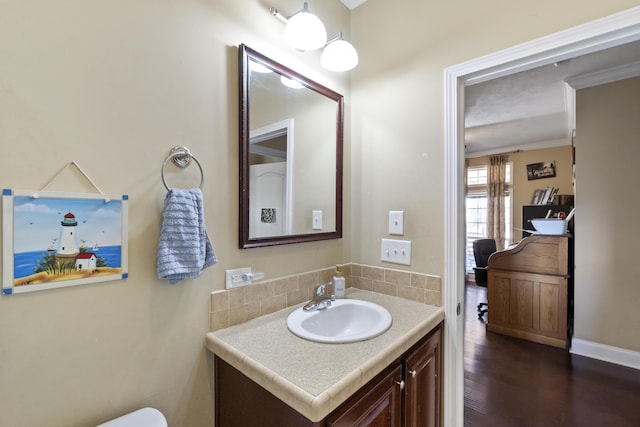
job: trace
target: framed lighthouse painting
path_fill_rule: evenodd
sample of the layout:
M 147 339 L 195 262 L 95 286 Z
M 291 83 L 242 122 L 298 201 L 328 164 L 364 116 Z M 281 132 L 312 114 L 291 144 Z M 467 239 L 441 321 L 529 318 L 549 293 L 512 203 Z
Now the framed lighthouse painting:
M 113 195 L 3 189 L 3 263 L 2 286 L 4 295 L 128 278 L 128 247 L 127 243 L 128 217 L 128 195 Z

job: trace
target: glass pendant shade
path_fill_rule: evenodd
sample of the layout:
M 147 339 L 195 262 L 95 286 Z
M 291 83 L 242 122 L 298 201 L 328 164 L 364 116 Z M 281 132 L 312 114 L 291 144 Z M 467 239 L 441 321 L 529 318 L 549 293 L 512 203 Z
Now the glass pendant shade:
M 285 41 L 289 46 L 302 51 L 318 49 L 323 47 L 327 40 L 327 35 L 325 27 L 319 18 L 309 12 L 307 3 L 305 1 L 303 9 L 288 19 L 284 32 L 284 37 Z
M 354 47 L 348 42 L 342 39 L 341 34 L 337 39 L 331 42 L 324 48 L 320 61 L 322 66 L 327 70 L 339 72 L 351 70 L 357 65 L 359 60 L 358 55 Z

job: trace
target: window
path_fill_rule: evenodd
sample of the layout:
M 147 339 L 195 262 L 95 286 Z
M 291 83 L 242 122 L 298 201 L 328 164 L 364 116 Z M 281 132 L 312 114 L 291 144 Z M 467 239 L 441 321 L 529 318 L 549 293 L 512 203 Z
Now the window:
M 488 165 L 467 166 L 467 193 L 465 198 L 466 220 L 466 273 L 472 272 L 475 265 L 475 261 L 473 253 L 473 241 L 477 239 L 487 238 L 488 234 L 487 230 L 488 226 L 487 216 L 488 170 Z M 512 225 L 511 174 L 512 164 L 507 162 L 506 169 L 505 213 L 505 238 L 504 247 L 508 246 L 511 242 L 512 234 Z

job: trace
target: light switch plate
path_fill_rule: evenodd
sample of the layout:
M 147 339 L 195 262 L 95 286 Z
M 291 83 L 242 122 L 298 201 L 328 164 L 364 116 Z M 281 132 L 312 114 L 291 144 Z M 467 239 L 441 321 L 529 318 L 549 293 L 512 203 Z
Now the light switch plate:
M 411 265 L 411 241 L 387 239 L 382 239 L 381 250 L 381 261 L 405 265 Z
M 389 218 L 388 231 L 390 235 L 404 235 L 403 225 L 404 227 L 404 211 L 389 211 Z
M 322 210 L 313 210 L 312 213 L 312 229 L 315 230 L 321 230 L 323 229 L 323 225 Z

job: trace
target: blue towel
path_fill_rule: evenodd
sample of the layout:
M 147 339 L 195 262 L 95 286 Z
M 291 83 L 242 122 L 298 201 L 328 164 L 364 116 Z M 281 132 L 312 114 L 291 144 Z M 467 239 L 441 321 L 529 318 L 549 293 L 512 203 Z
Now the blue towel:
M 198 188 L 193 189 L 171 189 L 167 194 L 164 202 L 162 226 L 158 248 L 157 271 L 159 278 L 166 279 L 173 285 L 184 279 L 198 277 L 203 269 L 209 267 L 217 262 L 213 247 L 209 239 L 205 228 L 202 191 Z

